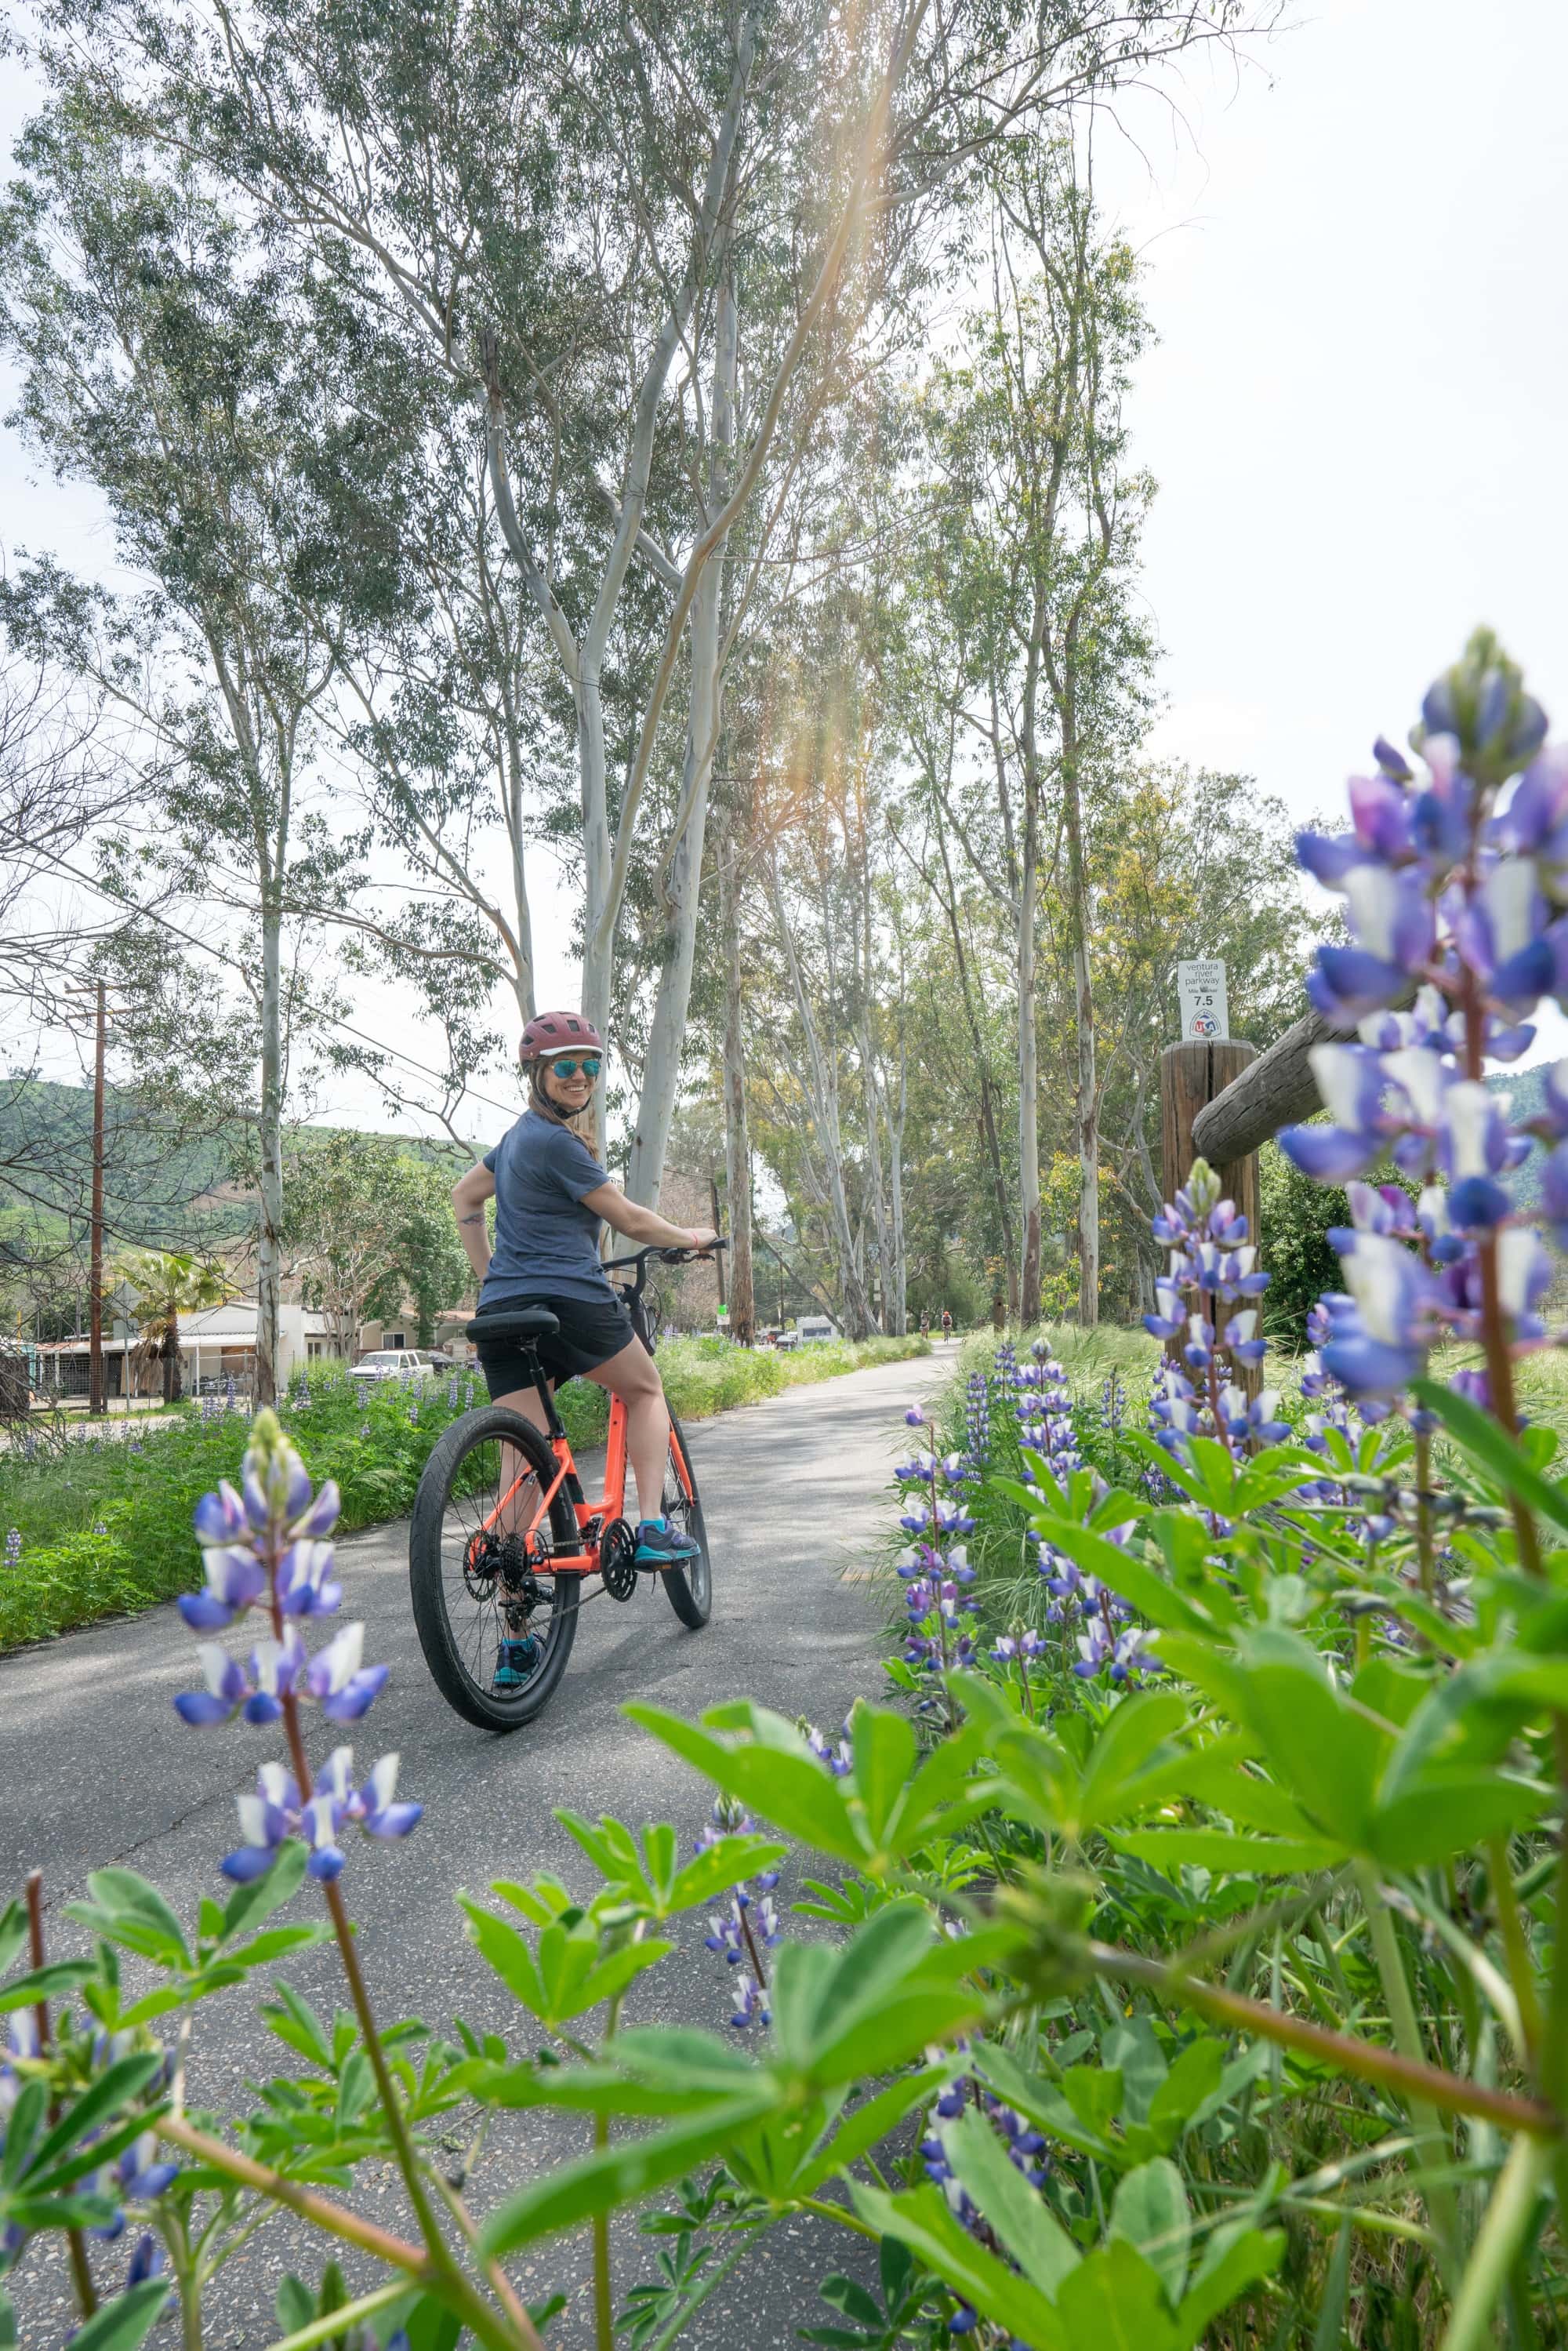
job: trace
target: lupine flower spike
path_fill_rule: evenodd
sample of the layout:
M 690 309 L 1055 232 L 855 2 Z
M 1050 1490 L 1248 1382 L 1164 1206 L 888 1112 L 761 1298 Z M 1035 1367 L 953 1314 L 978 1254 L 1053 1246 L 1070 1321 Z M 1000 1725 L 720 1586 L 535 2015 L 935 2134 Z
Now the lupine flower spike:
M 226 1483 L 202 1499 L 194 1517 L 207 1578 L 202 1592 L 181 1598 L 180 1608 L 193 1631 L 216 1634 L 257 1610 L 264 1625 L 245 1665 L 214 1638 L 198 1646 L 204 1687 L 174 1699 L 185 1722 L 206 1727 L 241 1716 L 254 1726 L 297 1719 L 299 1708 L 313 1703 L 332 1722 L 351 1722 L 363 1716 L 386 1681 L 388 1667 L 363 1665 L 363 1625 L 345 1625 L 313 1656 L 306 1646 L 301 1623 L 337 1613 L 341 1598 L 329 1537 L 340 1507 L 337 1489 L 329 1481 L 315 1493 L 301 1461 L 271 1412 L 257 1415 L 238 1491 Z M 336 1748 L 314 1785 L 302 1788 L 295 1772 L 276 1761 L 260 1766 L 256 1794 L 238 1799 L 244 1842 L 221 1865 L 228 1876 L 243 1884 L 266 1873 L 286 1839 L 298 1839 L 309 1847 L 308 1868 L 319 1880 L 332 1881 L 344 1865 L 340 1834 L 351 1823 L 375 1838 L 402 1837 L 416 1825 L 422 1807 L 395 1800 L 398 1758 L 385 1755 L 356 1789 L 350 1747 Z
M 1345 1287 L 1322 1300 L 1320 1370 L 1362 1404 L 1389 1404 L 1426 1366 L 1431 1346 L 1450 1336 L 1484 1345 L 1492 1409 L 1511 1419 L 1511 1361 L 1546 1340 L 1538 1311 L 1551 1279 L 1551 1260 L 1510 1182 L 1539 1143 L 1547 1149 L 1539 1184 L 1542 1213 L 1560 1241 L 1568 1240 L 1568 1061 L 1548 1072 L 1540 1112 L 1511 1124 L 1511 1096 L 1486 1083 L 1487 1064 L 1517 1061 L 1533 1040 L 1532 1014 L 1542 998 L 1568 1001 L 1568 747 L 1545 745 L 1546 716 L 1489 632 L 1478 632 L 1460 660 L 1430 686 L 1409 739 L 1417 765 L 1381 739 L 1375 748 L 1375 774 L 1350 781 L 1351 831 L 1333 837 L 1302 833 L 1297 850 L 1306 871 L 1343 899 L 1352 945 L 1320 948 L 1308 995 L 1346 1040 L 1320 1044 L 1311 1061 L 1332 1123 L 1286 1129 L 1280 1144 L 1308 1175 L 1328 1184 L 1363 1177 L 1385 1156 L 1418 1192 L 1351 1183 L 1352 1226 L 1333 1233 Z

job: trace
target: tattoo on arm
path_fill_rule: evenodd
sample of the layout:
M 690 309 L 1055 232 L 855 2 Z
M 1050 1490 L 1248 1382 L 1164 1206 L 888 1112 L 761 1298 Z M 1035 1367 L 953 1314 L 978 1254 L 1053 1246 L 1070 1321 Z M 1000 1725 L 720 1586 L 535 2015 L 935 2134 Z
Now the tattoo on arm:
M 459 1226 L 483 1225 L 485 1221 L 483 1210 L 478 1210 L 458 1219 Z

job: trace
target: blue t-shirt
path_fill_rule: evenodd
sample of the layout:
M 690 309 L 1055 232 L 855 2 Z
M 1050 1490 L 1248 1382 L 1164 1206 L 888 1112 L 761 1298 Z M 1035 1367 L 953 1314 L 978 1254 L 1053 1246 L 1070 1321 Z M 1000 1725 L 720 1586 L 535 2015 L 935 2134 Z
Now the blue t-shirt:
M 580 1205 L 584 1196 L 606 1183 L 608 1176 L 579 1134 L 528 1110 L 482 1162 L 496 1178 L 496 1239 L 479 1302 L 481 1312 L 528 1299 L 575 1298 L 601 1301 L 615 1293 L 601 1270 L 598 1244 L 600 1218 Z

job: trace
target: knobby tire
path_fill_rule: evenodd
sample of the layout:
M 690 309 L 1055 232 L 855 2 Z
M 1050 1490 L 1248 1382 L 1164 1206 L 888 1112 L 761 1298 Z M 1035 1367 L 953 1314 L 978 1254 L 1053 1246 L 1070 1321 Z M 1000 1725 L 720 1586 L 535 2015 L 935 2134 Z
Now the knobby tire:
M 507 1447 L 524 1455 L 547 1488 L 559 1468 L 545 1436 L 516 1414 L 492 1405 L 465 1415 L 446 1428 L 427 1459 L 415 1499 L 410 1533 L 410 1583 L 413 1616 L 423 1653 L 435 1684 L 455 1711 L 477 1727 L 509 1732 L 537 1719 L 563 1676 L 576 1634 L 581 1579 L 576 1573 L 542 1580 L 553 1593 L 549 1606 L 533 1612 L 542 1627 L 543 1652 L 538 1667 L 519 1692 L 504 1694 L 484 1685 L 484 1662 L 502 1633 L 500 1600 L 475 1601 L 465 1582 L 460 1560 L 468 1535 L 503 1491 L 498 1470 L 493 1493 L 465 1494 L 465 1465 L 469 1485 L 483 1468 L 483 1448 L 504 1438 Z M 552 1500 L 548 1517 L 552 1549 L 559 1553 L 573 1553 L 580 1548 L 575 1514 L 563 1488 Z

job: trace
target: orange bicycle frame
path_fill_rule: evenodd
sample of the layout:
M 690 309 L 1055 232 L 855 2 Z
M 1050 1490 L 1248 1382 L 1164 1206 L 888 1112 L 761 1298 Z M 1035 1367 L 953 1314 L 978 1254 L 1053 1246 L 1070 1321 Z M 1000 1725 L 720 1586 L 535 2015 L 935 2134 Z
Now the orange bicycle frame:
M 601 1529 L 623 1516 L 627 1464 L 625 1405 L 619 1396 L 611 1396 L 604 1489 L 598 1502 L 574 1498 L 572 1504 L 580 1531 L 596 1522 Z M 531 1547 L 536 1533 L 564 1482 L 570 1479 L 581 1493 L 570 1441 L 552 1409 L 556 1426 L 551 1437 L 551 1448 L 558 1465 L 556 1474 L 541 1496 L 524 1535 L 525 1545 Z M 601 1570 L 598 1542 L 590 1551 L 549 1556 L 547 1573 L 591 1574 Z M 525 1467 L 482 1522 L 485 1531 L 492 1529 L 533 1472 Z M 680 1440 L 672 1425 L 669 1445 L 679 1481 L 688 1501 L 693 1499 L 692 1479 Z

